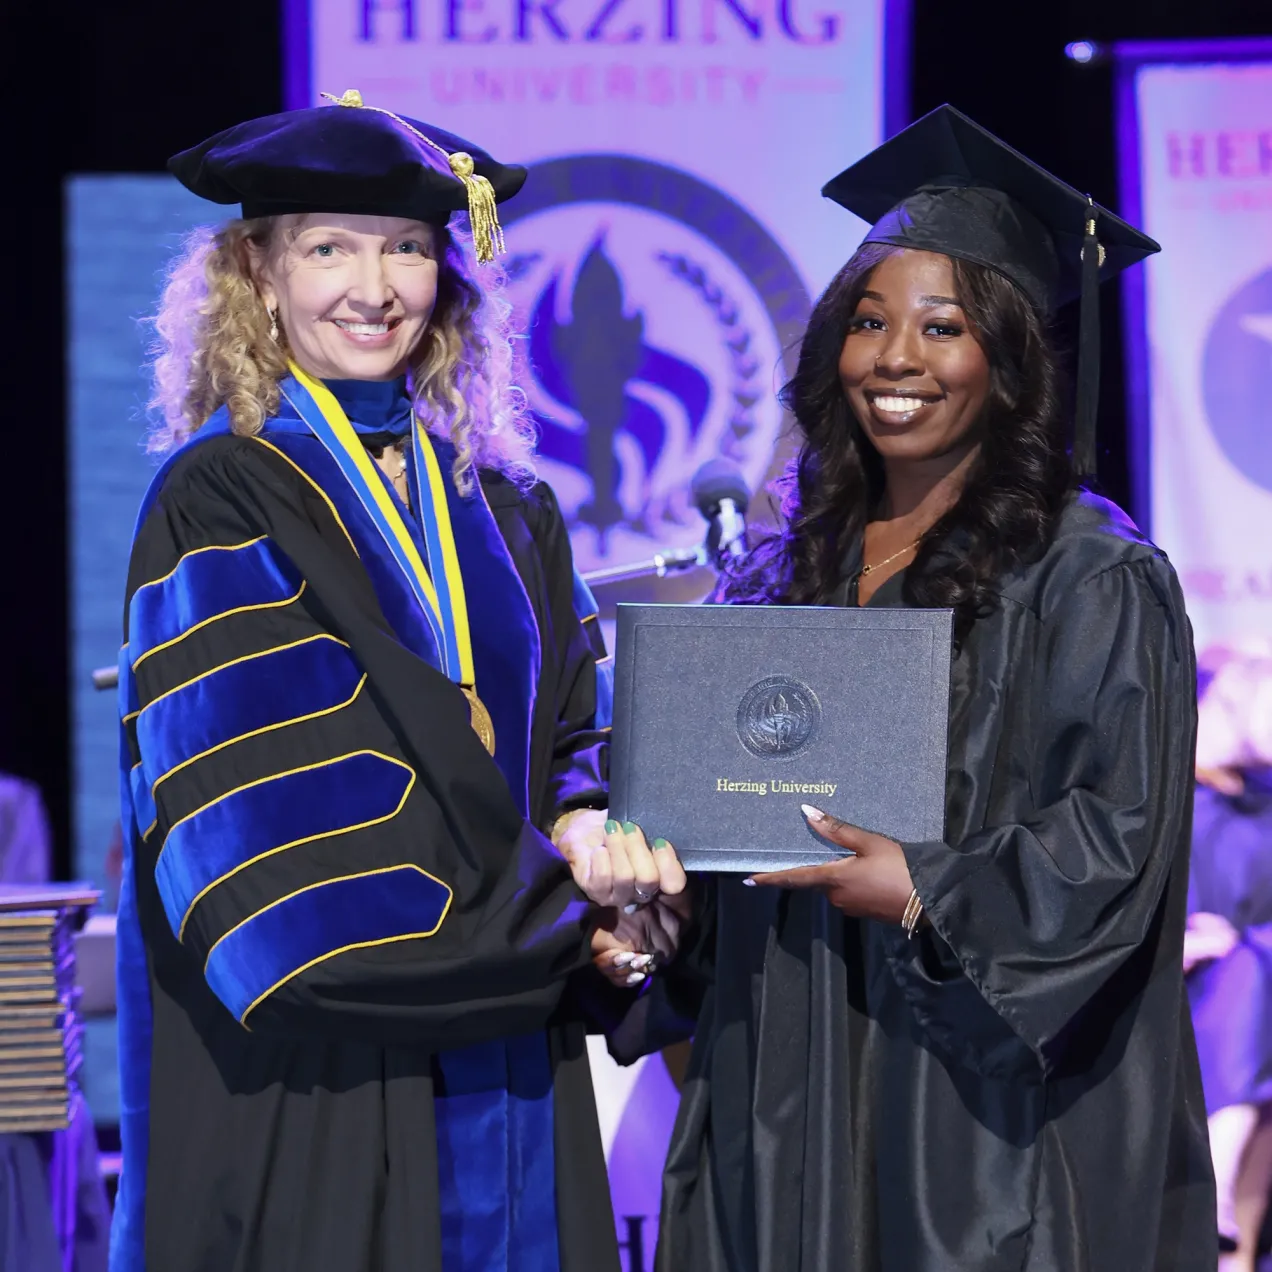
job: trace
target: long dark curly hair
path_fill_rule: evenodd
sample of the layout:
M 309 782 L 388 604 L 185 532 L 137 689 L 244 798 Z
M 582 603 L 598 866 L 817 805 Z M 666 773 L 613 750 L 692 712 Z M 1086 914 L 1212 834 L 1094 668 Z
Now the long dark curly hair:
M 1067 431 L 1058 358 L 1042 313 L 1013 283 L 986 267 L 952 258 L 957 296 L 990 365 L 990 389 L 982 422 L 983 441 L 958 501 L 927 533 L 903 583 L 908 604 L 955 609 L 959 637 L 992 606 L 995 582 L 1011 569 L 1040 557 L 1054 537 L 1057 520 L 1075 481 L 1066 447 Z M 866 243 L 849 260 L 816 303 L 802 342 L 796 372 L 780 394 L 804 441 L 779 483 L 784 529 L 763 539 L 724 579 L 717 599 L 738 603 L 828 604 L 841 588 L 844 558 L 880 505 L 886 488 L 883 464 L 852 411 L 840 381 L 838 363 L 858 305 L 876 267 L 899 248 Z

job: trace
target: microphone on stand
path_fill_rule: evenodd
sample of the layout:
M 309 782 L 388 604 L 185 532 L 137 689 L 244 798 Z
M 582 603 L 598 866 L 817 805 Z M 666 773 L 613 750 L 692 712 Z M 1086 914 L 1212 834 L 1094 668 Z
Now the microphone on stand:
M 592 588 L 648 577 L 662 578 L 669 574 L 683 572 L 708 563 L 708 558 L 704 547 L 683 549 L 667 549 L 657 554 L 651 559 L 620 566 L 608 567 L 583 573 L 580 578 Z
M 746 553 L 746 514 L 751 492 L 742 471 L 726 459 L 714 459 L 701 466 L 691 480 L 690 489 L 695 505 L 709 524 L 705 548 L 712 563 L 719 569 Z
M 649 577 L 659 578 L 705 565 L 713 566 L 718 572 L 729 561 L 743 555 L 747 550 L 745 513 L 749 502 L 750 490 L 740 469 L 726 459 L 714 459 L 701 466 L 690 480 L 690 492 L 696 507 L 709 524 L 705 544 L 695 548 L 665 549 L 649 560 L 591 571 L 580 576 L 591 588 Z

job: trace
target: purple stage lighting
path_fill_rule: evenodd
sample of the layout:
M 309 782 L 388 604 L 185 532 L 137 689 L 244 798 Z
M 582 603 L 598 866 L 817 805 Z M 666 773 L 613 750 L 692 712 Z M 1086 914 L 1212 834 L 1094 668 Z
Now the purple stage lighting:
M 1102 50 L 1099 44 L 1089 41 L 1076 41 L 1065 45 L 1065 55 L 1072 61 L 1080 65 L 1089 65 L 1101 59 Z

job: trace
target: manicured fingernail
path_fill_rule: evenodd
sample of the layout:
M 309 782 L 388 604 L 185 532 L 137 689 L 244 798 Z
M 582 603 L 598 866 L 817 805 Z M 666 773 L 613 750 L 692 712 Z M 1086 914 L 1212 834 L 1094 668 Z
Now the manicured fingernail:
M 623 907 L 623 913 L 629 915 L 633 914 L 638 910 L 639 906 L 635 903 L 631 903 Z
M 746 877 L 742 879 L 743 886 L 753 887 L 757 886 L 753 877 Z
M 630 986 L 639 984 L 646 979 L 645 974 L 636 970 L 627 977 L 626 984 Z
M 654 960 L 654 956 L 646 954 L 644 955 L 636 955 L 631 960 L 633 971 L 648 971 Z
M 605 823 L 604 829 L 606 834 L 613 834 L 618 832 L 619 828 L 619 823 L 613 819 L 608 819 Z
M 669 848 L 670 846 L 669 842 L 664 838 L 659 837 L 654 840 L 652 846 L 654 850 L 661 850 Z
M 824 820 L 826 816 L 824 812 L 811 805 L 803 804 L 800 809 L 808 820 L 814 822 L 818 822 Z
M 621 952 L 614 955 L 613 960 L 614 965 L 621 967 L 633 963 L 637 956 L 634 952 Z
M 637 829 L 636 825 L 630 821 L 624 821 L 622 824 L 622 828 L 625 833 L 630 834 L 635 833 Z

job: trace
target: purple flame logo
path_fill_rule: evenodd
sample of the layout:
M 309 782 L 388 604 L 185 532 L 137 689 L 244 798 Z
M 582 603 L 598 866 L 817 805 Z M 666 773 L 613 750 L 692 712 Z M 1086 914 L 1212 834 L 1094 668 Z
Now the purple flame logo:
M 697 438 L 710 407 L 712 390 L 708 377 L 691 362 L 647 343 L 643 313 L 627 314 L 622 279 L 605 249 L 604 231 L 593 242 L 582 261 L 569 298 L 569 320 L 557 319 L 562 277 L 558 271 L 545 286 L 533 308 L 529 332 L 530 367 L 540 394 L 579 416 L 586 426 L 582 431 L 567 427 L 548 410 L 535 411 L 541 455 L 585 473 L 592 482 L 592 496 L 579 508 L 578 521 L 596 528 L 599 552 L 604 556 L 607 533 L 623 521 L 643 530 L 650 499 L 649 478 L 667 441 L 668 425 L 663 413 L 632 389 L 643 382 L 674 398 L 683 410 L 692 443 Z M 614 443 L 621 433 L 635 441 L 643 465 L 640 504 L 629 512 L 618 499 L 624 464 Z

